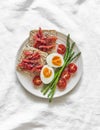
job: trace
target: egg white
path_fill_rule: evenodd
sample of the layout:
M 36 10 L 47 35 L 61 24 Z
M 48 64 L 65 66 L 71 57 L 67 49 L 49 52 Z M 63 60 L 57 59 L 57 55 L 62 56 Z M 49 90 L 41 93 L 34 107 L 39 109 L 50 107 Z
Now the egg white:
M 49 66 L 57 68 L 63 66 L 64 62 L 63 56 L 61 54 L 55 53 L 51 53 L 53 54 L 49 54 L 46 59 L 46 61 Z M 59 66 L 53 64 L 52 61 L 53 57 L 56 57 L 54 56 L 59 56 L 61 60 L 61 65 Z
M 51 66 L 45 65 L 44 66 L 41 71 L 40 74 L 41 81 L 45 84 L 47 84 L 51 82 L 53 80 L 54 76 L 54 72 L 53 68 L 49 67 Z M 52 71 L 52 73 L 50 77 L 45 77 L 43 73 L 44 68 L 47 68 Z

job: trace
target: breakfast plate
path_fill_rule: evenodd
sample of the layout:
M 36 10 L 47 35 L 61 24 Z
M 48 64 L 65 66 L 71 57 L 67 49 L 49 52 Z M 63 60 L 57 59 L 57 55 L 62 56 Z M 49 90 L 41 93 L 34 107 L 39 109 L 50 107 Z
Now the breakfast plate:
M 67 85 L 66 89 L 65 89 L 62 91 L 61 91 L 58 89 L 57 88 L 53 97 L 54 98 L 59 97 L 68 93 L 69 92 L 76 86 L 80 79 L 82 74 L 83 66 L 82 61 L 82 57 L 81 55 L 73 62 L 77 65 L 77 69 L 78 68 L 76 73 L 72 75 L 71 79 L 67 81 Z M 27 73 L 24 74 L 23 72 L 18 70 L 17 68 L 16 71 L 16 72 L 18 79 L 24 88 L 32 94 L 42 98 L 48 98 L 47 95 L 43 95 L 43 93 L 41 93 L 41 87 L 38 88 L 34 87 L 34 85 L 32 81 L 33 80 L 33 76 L 32 75 L 28 75 Z M 19 61 L 22 51 L 22 49 L 23 51 L 26 46 L 26 49 L 29 43 L 29 38 L 27 38 L 23 43 L 19 49 L 17 54 L 16 61 L 16 67 L 19 63 Z M 66 45 L 66 42 L 67 36 L 64 34 L 56 31 L 57 39 L 56 44 L 63 43 L 61 44 Z M 80 52 L 80 51 L 76 44 L 75 43 L 74 50 L 76 53 Z M 70 44 L 74 43 L 73 42 L 70 38 Z

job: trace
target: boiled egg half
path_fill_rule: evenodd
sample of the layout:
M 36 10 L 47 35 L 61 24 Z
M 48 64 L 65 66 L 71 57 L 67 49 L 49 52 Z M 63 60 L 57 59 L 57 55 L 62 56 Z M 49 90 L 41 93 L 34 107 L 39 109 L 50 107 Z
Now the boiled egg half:
M 57 53 L 51 53 L 53 54 L 49 54 L 46 59 L 47 63 L 49 66 L 57 68 L 62 66 L 64 63 L 64 61 L 63 56 Z
M 45 65 L 44 66 L 41 71 L 40 76 L 41 79 L 44 84 L 48 84 L 49 83 L 53 80 L 54 76 L 54 72 L 53 68 L 49 67 L 51 66 Z

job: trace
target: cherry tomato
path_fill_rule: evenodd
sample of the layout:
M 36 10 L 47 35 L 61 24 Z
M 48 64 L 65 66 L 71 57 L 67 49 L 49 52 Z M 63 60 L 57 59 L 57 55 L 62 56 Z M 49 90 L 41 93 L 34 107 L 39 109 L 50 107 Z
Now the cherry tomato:
M 61 76 L 63 78 L 67 80 L 69 80 L 71 76 L 70 72 L 68 70 L 64 70 Z
M 60 54 L 64 54 L 66 50 L 66 49 L 65 45 L 61 44 L 59 44 L 57 50 L 58 53 Z
M 65 79 L 61 78 L 58 82 L 58 87 L 60 90 L 64 90 L 66 88 L 67 82 Z
M 75 73 L 77 71 L 77 67 L 74 63 L 70 63 L 68 66 L 68 71 L 71 73 Z
M 34 86 L 35 85 L 37 85 L 38 86 L 42 84 L 42 82 L 39 75 L 37 77 L 36 75 L 33 79 Z

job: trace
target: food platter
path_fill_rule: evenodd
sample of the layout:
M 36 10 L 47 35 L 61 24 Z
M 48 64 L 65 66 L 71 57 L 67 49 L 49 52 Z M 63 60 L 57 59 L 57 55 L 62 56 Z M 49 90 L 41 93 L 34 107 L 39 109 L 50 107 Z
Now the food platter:
M 57 88 L 54 96 L 55 99 L 55 97 L 59 97 L 64 95 L 68 93 L 76 86 L 80 79 L 82 74 L 83 66 L 82 61 L 82 57 L 80 54 L 80 57 L 75 61 L 74 61 L 78 68 L 77 72 L 72 76 L 71 80 L 68 81 L 67 88 L 63 91 L 59 91 Z M 16 72 L 18 79 L 23 87 L 29 92 L 34 95 L 42 98 L 47 98 L 47 96 L 42 94 L 41 92 L 41 88 L 36 89 L 33 84 L 32 81 L 32 79 L 33 77 L 29 75 L 24 74 L 21 72 L 19 72 L 16 68 Z M 62 43 L 62 44 L 66 44 L 66 37 L 67 37 L 66 35 L 59 32 L 57 32 L 57 38 L 58 38 L 56 42 L 57 44 Z M 25 46 L 27 46 L 28 42 L 29 42 L 29 38 L 27 38 L 22 44 L 17 53 L 16 60 L 16 65 L 18 64 L 18 60 L 22 51 Z M 76 51 L 74 52 L 78 52 L 80 51 L 76 44 L 75 45 L 74 50 Z M 71 43 L 73 42 L 71 39 Z

